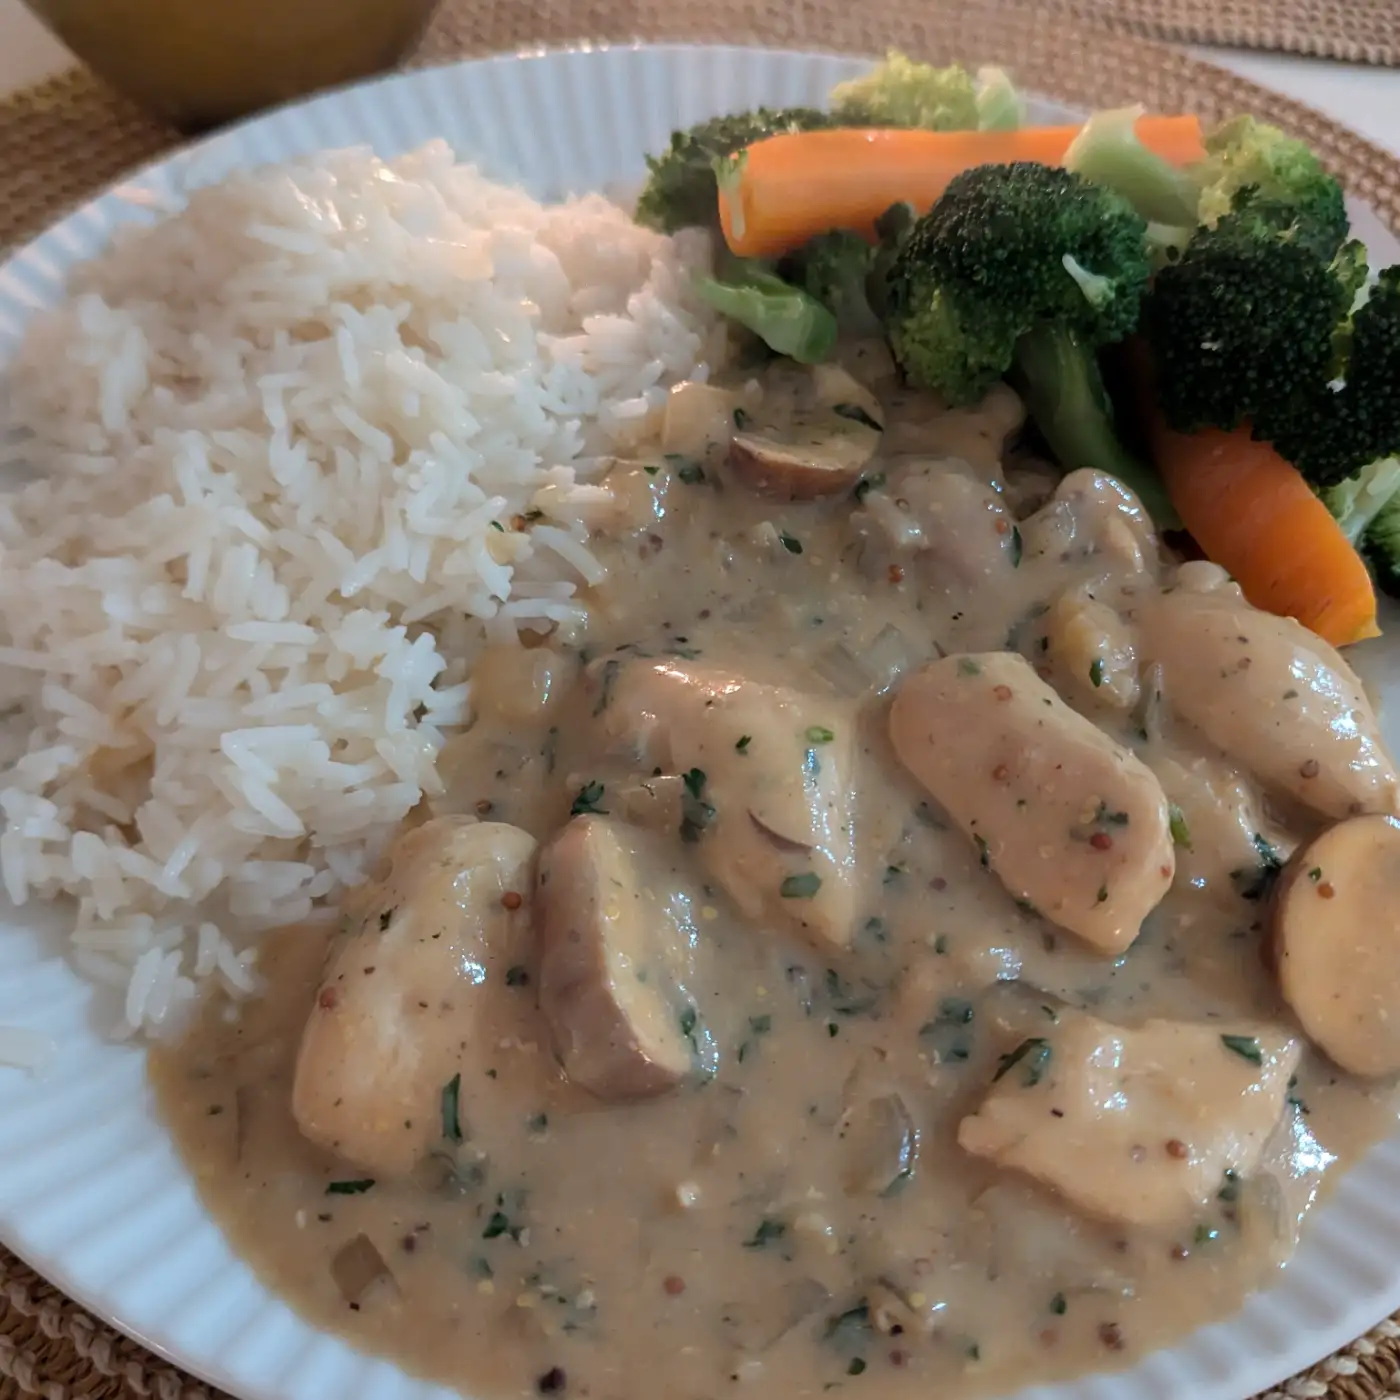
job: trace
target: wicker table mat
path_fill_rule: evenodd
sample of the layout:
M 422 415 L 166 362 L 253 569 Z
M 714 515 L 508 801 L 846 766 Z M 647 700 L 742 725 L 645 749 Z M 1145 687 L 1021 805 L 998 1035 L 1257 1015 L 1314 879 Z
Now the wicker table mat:
M 949 0 L 880 0 L 857 8 L 842 0 L 719 0 L 684 10 L 672 0 L 540 0 L 526 8 L 516 0 L 448 0 L 413 60 L 421 64 L 539 44 L 636 39 L 745 42 L 870 53 L 893 45 L 940 60 L 999 61 L 1046 93 L 1089 107 L 1138 100 L 1161 110 L 1196 110 L 1209 120 L 1243 109 L 1265 116 L 1303 135 L 1392 228 L 1400 232 L 1400 162 L 1310 109 L 1179 53 L 1066 19 L 1065 11 L 1183 37 L 1223 36 L 1207 26 L 1265 12 L 1265 3 L 1208 6 L 1195 0 L 1048 0 L 1031 12 L 1021 0 L 1001 10 Z M 30 237 L 70 206 L 173 145 L 177 137 L 77 70 L 0 103 L 0 248 Z M 213 1400 L 214 1391 L 162 1363 L 85 1312 L 0 1248 L 0 1400 L 41 1397 L 45 1400 Z M 1400 1323 L 1393 1318 L 1269 1396 L 1269 1400 L 1400 1400 Z M 1378 46 L 1361 56 L 1400 60 L 1400 0 L 1326 3 L 1273 6 L 1268 13 L 1332 15 L 1337 33 L 1345 10 L 1347 34 Z M 1281 42 L 1291 21 L 1279 18 L 1267 32 Z M 1188 15 L 1200 16 L 1200 29 L 1172 27 Z M 1397 20 L 1377 25 L 1388 4 L 1396 4 Z

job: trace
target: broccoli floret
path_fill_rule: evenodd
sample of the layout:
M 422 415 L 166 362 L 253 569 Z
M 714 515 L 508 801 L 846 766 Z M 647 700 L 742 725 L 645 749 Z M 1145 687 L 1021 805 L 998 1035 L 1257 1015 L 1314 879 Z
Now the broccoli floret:
M 888 328 L 895 355 L 911 378 L 958 404 L 977 401 L 1010 366 L 1018 338 L 1036 324 L 1052 321 L 1076 332 L 1090 347 L 1121 339 L 1135 327 L 1149 270 L 1144 241 L 1145 224 L 1122 197 L 1060 169 L 1026 162 L 980 167 L 957 176 L 927 215 L 913 229 L 890 271 Z
M 837 320 L 830 310 L 800 287 L 791 284 L 757 264 L 736 263 L 723 282 L 713 278 L 700 278 L 696 284 L 699 295 L 717 311 L 751 331 L 775 352 L 802 363 L 818 363 L 830 357 L 838 335 Z
M 1143 309 L 1143 329 L 1157 366 L 1161 407 L 1169 426 L 1184 432 L 1208 426 L 1231 430 L 1250 418 L 1261 435 L 1272 437 L 1295 407 L 1300 387 L 1326 384 L 1336 359 L 1336 332 L 1349 311 L 1358 284 L 1356 249 L 1349 244 L 1334 257 L 1323 251 L 1330 238 L 1310 230 L 1306 220 L 1289 216 L 1285 206 L 1253 201 L 1246 190 L 1233 210 L 1213 227 L 1199 231 L 1176 261 L 1159 270 Z
M 976 102 L 979 130 L 1014 130 L 1024 124 L 1026 115 L 1025 100 L 1014 86 L 1010 77 L 1003 69 L 991 65 L 978 69 Z
M 886 324 L 892 350 L 907 378 L 957 404 L 973 403 L 1008 372 L 1018 384 L 1043 435 L 1066 468 L 1090 467 L 1115 475 L 1136 492 L 1161 526 L 1174 519 L 1159 481 L 1118 443 L 1094 355 L 1099 346 L 1122 339 L 1135 328 L 1149 271 L 1144 222 L 1121 195 L 1064 170 L 1028 163 L 976 168 L 955 178 L 932 210 L 916 224 L 895 259 L 888 278 Z
M 868 298 L 867 283 L 875 250 L 869 242 L 852 232 L 833 231 L 816 237 L 780 265 L 779 272 L 785 279 L 798 285 L 832 312 L 841 328 L 851 334 L 873 334 L 879 327 Z
M 752 143 L 785 132 L 828 128 L 833 124 L 830 115 L 814 109 L 794 108 L 771 110 L 761 108 L 751 112 L 714 118 L 672 135 L 669 148 L 661 155 L 647 158 L 648 178 L 636 205 L 637 222 L 670 234 L 683 227 L 711 227 L 717 222 L 717 183 L 714 166 L 716 161 L 736 154 Z
M 1361 550 L 1380 588 L 1389 596 L 1400 598 L 1400 492 L 1396 492 L 1387 502 L 1371 523 L 1362 539 Z
M 1400 491 L 1400 457 L 1388 457 L 1370 464 L 1355 475 L 1324 491 L 1321 497 L 1352 545 L 1359 547 L 1377 520 Z M 1395 563 L 1400 570 L 1400 555 Z M 1395 523 L 1400 528 L 1400 514 Z
M 1149 223 L 1194 230 L 1200 186 L 1190 172 L 1173 165 L 1144 146 L 1136 134 L 1136 123 L 1145 111 L 1140 105 L 1094 113 L 1068 148 L 1063 164 L 1066 168 L 1122 194 Z M 1181 247 L 1186 242 L 1184 237 L 1174 240 Z
M 1252 188 L 1266 200 L 1286 205 L 1313 227 L 1330 229 L 1338 246 L 1346 236 L 1348 225 L 1342 189 L 1304 142 L 1250 116 L 1240 116 L 1218 126 L 1205 136 L 1206 160 L 1192 170 L 1201 190 L 1197 206 L 1197 222 L 1211 228 L 1235 208 L 1239 192 Z
M 909 127 L 941 131 L 977 129 L 979 122 L 977 90 L 971 75 L 958 63 L 942 69 L 915 61 L 892 49 L 883 62 L 863 76 L 837 85 L 831 92 L 832 111 L 846 125 Z

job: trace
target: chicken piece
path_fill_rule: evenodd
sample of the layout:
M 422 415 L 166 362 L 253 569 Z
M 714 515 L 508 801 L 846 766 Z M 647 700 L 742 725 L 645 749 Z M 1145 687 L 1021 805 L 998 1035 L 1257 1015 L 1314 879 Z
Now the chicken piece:
M 1014 896 L 1107 955 L 1119 955 L 1135 940 L 1142 922 L 1169 888 L 1175 867 L 1167 803 L 1157 779 L 1137 757 L 1065 705 L 1018 654 L 996 652 L 948 657 L 928 665 L 908 679 L 895 697 L 890 716 L 890 737 L 898 759 L 976 843 L 983 862 Z
M 1287 1090 L 1302 1052 L 1298 1038 L 1270 1025 L 1150 1020 L 1135 1030 L 1113 1025 L 1078 1010 L 1062 1009 L 1056 1022 L 1003 1057 L 1001 1069 L 977 1111 L 959 1124 L 958 1141 L 966 1151 L 1039 1180 L 1092 1218 L 1167 1231 L 1181 1226 L 1218 1193 L 1227 1169 L 1244 1178 L 1255 1168 L 1283 1112 Z
M 1261 843 L 1273 852 L 1290 847 L 1289 838 L 1266 818 L 1261 801 L 1241 773 L 1220 759 L 1191 754 L 1177 747 L 1165 753 L 1156 747 L 1145 757 L 1175 811 L 1174 824 L 1178 882 L 1232 904 L 1237 895 L 1240 872 L 1248 872 L 1260 865 Z
M 700 1028 L 691 987 L 695 979 L 695 898 L 674 896 L 675 877 L 663 839 L 603 816 L 582 816 L 571 821 L 541 852 L 536 897 L 539 1004 L 550 1026 L 557 1055 L 568 1077 L 604 1100 L 629 1100 L 663 1094 L 700 1067 Z
M 1100 709 L 1131 711 L 1138 703 L 1140 688 L 1132 627 L 1109 605 L 1080 591 L 1062 595 L 1051 607 L 1045 619 L 1046 658 L 1058 691 L 1082 711 Z
M 437 818 L 404 834 L 394 843 L 385 880 L 354 893 L 355 918 L 349 936 L 333 954 L 303 1034 L 296 1066 L 291 1106 L 304 1136 L 373 1175 L 405 1175 L 441 1138 L 443 1088 L 482 1045 L 492 1042 L 515 1017 L 518 994 L 507 987 L 507 968 L 526 961 L 535 839 L 515 827 L 463 818 Z
M 729 672 L 684 661 L 627 662 L 616 676 L 600 721 L 607 735 L 630 748 L 641 764 L 688 776 L 691 803 L 678 835 L 692 844 L 701 863 L 750 921 L 790 929 L 820 946 L 845 949 L 853 938 L 858 910 L 852 779 L 856 741 L 856 715 L 853 701 L 753 681 Z
M 1378 720 L 1356 675 L 1331 646 L 1293 620 L 1252 609 L 1234 589 L 1205 592 L 1172 591 L 1141 606 L 1136 615 L 1142 658 L 1161 667 L 1166 704 L 1219 748 L 1271 788 L 1324 815 L 1336 818 L 1360 812 L 1396 812 L 1400 781 L 1381 737 Z
M 1390 817 L 1374 815 L 1352 818 L 1335 825 L 1293 855 L 1280 879 L 1271 906 L 1268 951 L 1283 993 L 1309 1037 L 1342 1068 L 1362 1076 L 1385 1076 L 1400 1071 L 1400 824 Z
M 728 469 L 737 481 L 760 494 L 782 500 L 807 500 L 850 491 L 881 445 L 880 404 L 873 394 L 838 365 L 799 367 L 784 362 L 766 372 L 761 403 L 739 414 L 728 454 Z
M 1150 520 L 1134 495 L 1115 478 L 1085 468 L 1068 473 L 1059 484 L 1051 501 L 1020 525 L 1024 554 L 1029 564 L 1043 557 L 1052 560 L 1093 559 L 1102 563 L 1105 572 L 1120 574 L 1155 573 L 1158 565 L 1159 545 Z
M 1018 543 L 1013 521 L 999 493 L 965 461 L 955 458 L 908 458 L 890 470 L 885 486 L 868 492 L 851 525 L 873 550 L 867 562 L 880 574 L 891 560 L 907 564 L 913 560 L 937 585 L 972 588 L 999 575 L 1009 575 L 1016 563 Z

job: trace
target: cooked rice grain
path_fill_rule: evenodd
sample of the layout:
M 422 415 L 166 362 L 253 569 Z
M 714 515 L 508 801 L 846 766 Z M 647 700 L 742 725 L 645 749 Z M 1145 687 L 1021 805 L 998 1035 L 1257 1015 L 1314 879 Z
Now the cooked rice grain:
M 307 917 L 317 903 L 359 878 L 389 832 L 435 783 L 434 762 L 445 733 L 469 713 L 471 659 L 480 646 L 534 626 L 579 624 L 578 585 L 601 576 L 586 527 L 602 459 L 638 434 L 671 385 L 712 358 L 717 331 L 689 290 L 709 251 L 702 237 L 660 238 L 597 196 L 550 208 L 484 179 L 438 143 L 388 164 L 359 149 L 240 176 L 194 195 L 180 215 L 122 235 L 108 253 L 74 273 L 67 302 L 36 320 L 8 377 L 8 413 L 36 479 L 0 498 L 0 702 L 15 714 L 1 799 L 0 875 L 11 900 L 75 896 L 74 963 L 124 993 L 124 1033 L 168 1025 L 209 978 L 238 993 L 254 985 L 251 945 L 259 929 Z M 532 508 L 546 517 L 532 534 L 497 527 Z M 24 1056 L 19 1040 L 0 1040 L 0 1059 Z

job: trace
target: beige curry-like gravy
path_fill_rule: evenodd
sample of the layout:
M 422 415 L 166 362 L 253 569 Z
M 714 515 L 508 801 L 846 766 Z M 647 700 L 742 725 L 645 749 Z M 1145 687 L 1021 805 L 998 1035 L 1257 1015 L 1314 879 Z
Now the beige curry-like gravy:
M 615 465 L 588 510 L 607 580 L 589 591 L 586 634 L 482 652 L 473 671 L 475 722 L 440 757 L 444 791 L 394 849 L 383 880 L 351 893 L 338 920 L 270 937 L 259 966 L 267 990 L 236 1010 L 211 1001 L 183 1041 L 152 1055 L 158 1099 L 213 1215 L 263 1279 L 312 1321 L 472 1395 L 711 1400 L 750 1388 L 770 1397 L 972 1395 L 1126 1362 L 1233 1308 L 1287 1258 L 1326 1173 L 1393 1127 L 1390 1081 L 1347 1076 L 1309 1044 L 1266 963 L 1273 883 L 1289 853 L 1340 817 L 1396 810 L 1396 778 L 1366 699 L 1342 659 L 1294 624 L 1254 612 L 1216 569 L 1171 559 L 1130 497 L 1104 477 L 1056 474 L 1004 447 L 1021 420 L 1008 392 L 958 414 L 896 388 L 870 350 L 841 370 L 765 369 L 754 387 L 676 389 L 657 440 Z M 1310 1030 L 1346 1014 L 1310 1007 Z

